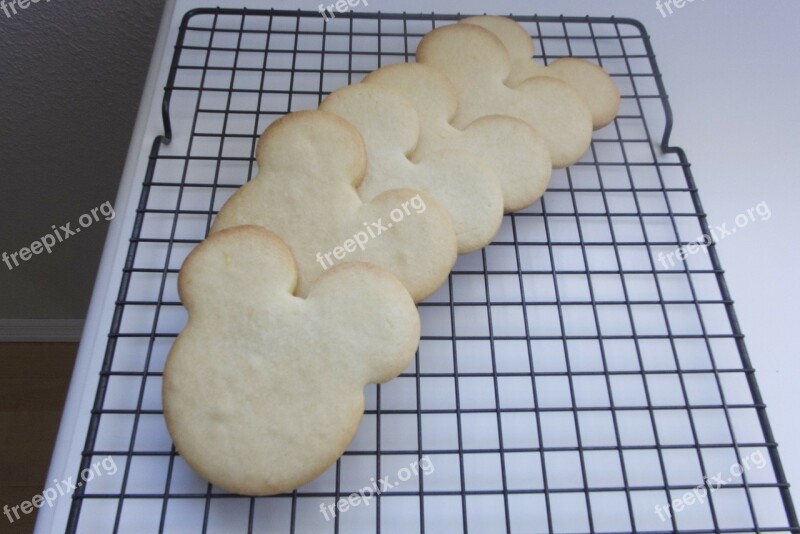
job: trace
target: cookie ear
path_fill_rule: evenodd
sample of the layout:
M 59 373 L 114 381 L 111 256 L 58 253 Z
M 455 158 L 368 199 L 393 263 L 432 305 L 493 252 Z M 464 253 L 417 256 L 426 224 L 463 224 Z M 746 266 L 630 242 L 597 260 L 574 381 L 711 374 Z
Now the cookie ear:
M 425 122 L 436 120 L 450 123 L 456 114 L 458 102 L 458 96 L 455 88 L 445 75 L 432 67 L 421 63 L 400 63 L 383 67 L 367 75 L 363 81 L 367 83 L 379 83 L 396 89 L 413 102 L 418 114 L 423 130 Z
M 407 291 L 398 279 L 383 269 L 366 263 L 355 262 L 337 266 L 320 278 L 309 292 L 306 303 L 332 324 L 339 323 L 334 329 L 341 332 L 352 331 L 355 335 L 340 340 L 338 351 L 343 357 L 332 364 L 348 368 L 348 375 L 358 385 L 385 382 L 400 374 L 407 366 L 419 343 L 420 329 L 419 315 L 414 304 Z
M 366 167 L 366 154 L 363 141 L 358 131 L 346 121 L 335 115 L 322 111 L 302 111 L 286 115 L 269 126 L 261 136 L 256 152 L 256 157 L 260 169 L 272 172 L 306 173 L 325 180 L 338 179 L 348 184 L 356 185 L 363 177 Z
M 433 65 L 450 64 L 449 74 L 456 75 L 459 80 L 468 81 L 476 76 L 486 79 L 497 79 L 506 80 L 511 73 L 511 61 L 509 55 L 502 42 L 488 30 L 469 24 L 455 24 L 438 28 L 425 35 L 419 45 L 416 53 L 417 61 Z M 468 51 L 464 50 L 464 41 L 471 43 Z
M 322 103 L 320 109 L 333 113 L 340 117 L 347 117 L 348 123 L 352 124 L 360 131 L 364 132 L 364 125 L 358 122 L 365 122 L 371 125 L 378 122 L 389 127 L 373 128 L 369 129 L 369 143 L 365 142 L 365 146 L 387 146 L 394 147 L 406 154 L 413 150 L 419 136 L 419 120 L 411 102 L 405 96 L 389 87 L 377 88 L 373 85 L 360 83 L 338 89 L 329 95 Z M 368 116 L 368 120 L 361 121 L 357 120 Z
M 226 302 L 262 302 L 276 294 L 293 293 L 297 280 L 297 271 L 293 256 L 285 243 L 274 234 L 261 227 L 251 225 L 235 227 L 217 232 L 201 243 L 192 251 L 185 261 L 179 275 L 179 292 L 182 301 L 189 311 L 198 306 L 206 306 L 213 310 Z M 193 288 L 191 292 L 185 290 L 188 286 Z
M 564 81 L 574 88 L 588 106 L 592 114 L 594 130 L 599 129 L 611 123 L 619 112 L 621 97 L 619 90 L 608 72 L 598 65 L 580 58 L 567 57 L 556 60 L 544 69 L 535 69 L 545 76 L 552 75 Z
M 512 62 L 519 60 L 530 60 L 533 56 L 535 52 L 535 47 L 532 38 L 520 24 L 510 18 L 498 16 L 474 16 L 461 19 L 459 23 L 464 24 L 468 24 L 481 27 L 491 32 L 500 39 L 508 52 Z

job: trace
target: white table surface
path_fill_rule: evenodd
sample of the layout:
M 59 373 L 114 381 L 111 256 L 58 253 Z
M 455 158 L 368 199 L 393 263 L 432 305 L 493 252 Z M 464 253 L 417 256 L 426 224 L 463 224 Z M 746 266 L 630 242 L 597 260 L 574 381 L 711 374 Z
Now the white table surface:
M 539 1 L 534 4 L 522 1 L 403 1 L 370 0 L 364 11 L 441 12 L 560 15 L 586 15 L 632 17 L 642 21 L 649 32 L 675 116 L 672 143 L 686 149 L 710 225 L 733 222 L 736 215 L 765 200 L 773 214 L 769 220 L 755 223 L 719 243 L 717 247 L 748 347 L 789 481 L 800 484 L 800 455 L 795 444 L 800 435 L 796 421 L 800 364 L 794 339 L 796 314 L 792 302 L 800 302 L 800 286 L 791 279 L 800 256 L 794 231 L 795 200 L 800 197 L 800 175 L 793 161 L 800 135 L 800 108 L 796 100 L 800 90 L 800 34 L 797 30 L 800 3 L 790 1 L 696 0 L 664 18 L 650 0 Z M 47 481 L 76 472 L 86 434 L 87 417 L 94 397 L 117 287 L 126 252 L 136 205 L 152 139 L 161 133 L 160 108 L 162 90 L 181 16 L 188 8 L 213 6 L 318 10 L 318 0 L 225 1 L 170 0 L 166 7 L 116 205 L 118 215 L 110 230 L 51 467 Z M 69 510 L 70 498 L 41 510 L 36 532 L 62 532 Z M 796 503 L 800 502 L 797 484 L 791 489 Z

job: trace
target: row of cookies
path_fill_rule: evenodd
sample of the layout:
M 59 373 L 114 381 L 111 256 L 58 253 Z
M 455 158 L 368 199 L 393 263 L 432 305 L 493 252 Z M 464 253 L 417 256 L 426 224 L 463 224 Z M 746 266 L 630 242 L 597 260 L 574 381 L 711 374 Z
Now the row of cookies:
M 373 72 L 360 83 L 337 90 L 323 101 L 319 110 L 291 113 L 272 124 L 263 134 L 255 150 L 260 172 L 228 200 L 215 219 L 210 236 L 190 254 L 180 272 L 179 291 L 190 318 L 171 350 L 164 372 L 163 401 L 167 426 L 182 457 L 204 478 L 225 489 L 248 495 L 274 494 L 297 488 L 322 473 L 341 455 L 356 432 L 363 409 L 363 386 L 392 379 L 410 363 L 419 340 L 419 317 L 414 305 L 437 290 L 450 271 L 458 255 L 490 244 L 505 214 L 529 206 L 545 192 L 552 168 L 575 163 L 589 147 L 592 129 L 613 120 L 620 98 L 605 71 L 587 61 L 563 59 L 545 68 L 534 63 L 531 37 L 510 18 L 475 17 L 431 31 L 419 44 L 416 63 L 392 65 Z

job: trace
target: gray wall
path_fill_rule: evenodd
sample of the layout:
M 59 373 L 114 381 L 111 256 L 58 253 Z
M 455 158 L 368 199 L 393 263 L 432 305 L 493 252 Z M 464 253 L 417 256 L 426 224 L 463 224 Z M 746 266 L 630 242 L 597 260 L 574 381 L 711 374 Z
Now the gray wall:
M 68 221 L 74 229 L 80 216 L 107 201 L 114 202 L 162 10 L 165 0 L 41 0 L 9 18 L 0 9 L 0 233 L 0 254 L 16 252 Z M 51 255 L 44 252 L 12 270 L 0 262 L 0 318 L 83 318 L 86 312 L 108 224 L 101 216 L 100 221 L 53 248 Z

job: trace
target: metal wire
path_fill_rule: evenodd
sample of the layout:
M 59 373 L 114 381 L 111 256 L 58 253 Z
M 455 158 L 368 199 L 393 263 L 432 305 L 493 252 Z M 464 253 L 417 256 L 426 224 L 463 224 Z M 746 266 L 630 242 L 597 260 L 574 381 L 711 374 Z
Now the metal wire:
M 673 117 L 646 29 L 637 21 L 616 18 L 516 17 L 537 40 L 537 55 L 546 62 L 569 54 L 598 62 L 611 72 L 623 92 L 622 110 L 612 125 L 596 133 L 590 153 L 574 166 L 556 172 L 546 195 L 535 207 L 508 216 L 494 244 L 460 259 L 446 286 L 420 306 L 424 335 L 414 363 L 392 383 L 369 388 L 361 431 L 345 455 L 317 481 L 288 495 L 259 499 L 226 494 L 199 479 L 180 458 L 166 433 L 159 400 L 164 357 L 186 319 L 174 286 L 182 259 L 208 232 L 214 214 L 234 190 L 253 175 L 255 141 L 268 123 L 288 112 L 315 107 L 327 93 L 389 63 L 412 60 L 418 39 L 433 27 L 457 20 L 460 15 L 347 13 L 327 22 L 316 12 L 264 10 L 200 9 L 186 13 L 180 28 L 163 102 L 164 134 L 153 141 L 80 467 L 109 454 L 123 467 L 121 476 L 98 478 L 76 489 L 66 531 L 71 532 L 240 532 L 800 532 L 777 449 L 714 246 L 678 265 L 657 264 L 658 252 L 671 252 L 710 230 L 684 151 L 668 144 Z M 326 520 L 318 510 L 424 456 L 436 468 L 375 497 L 373 502 Z M 761 453 L 765 464 L 712 489 L 706 477 Z M 653 511 L 701 485 L 708 498 L 664 519 Z M 651 132 L 663 128 L 661 150 L 656 149 Z

